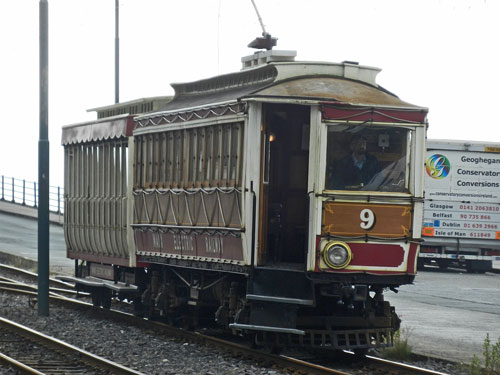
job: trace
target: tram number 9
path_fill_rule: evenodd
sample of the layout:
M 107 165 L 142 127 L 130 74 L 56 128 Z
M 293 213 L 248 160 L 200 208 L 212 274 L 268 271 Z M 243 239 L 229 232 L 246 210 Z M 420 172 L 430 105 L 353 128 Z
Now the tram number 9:
M 365 230 L 369 230 L 372 229 L 375 223 L 375 216 L 372 210 L 368 209 L 363 209 L 360 213 L 360 218 L 361 220 L 360 227 Z

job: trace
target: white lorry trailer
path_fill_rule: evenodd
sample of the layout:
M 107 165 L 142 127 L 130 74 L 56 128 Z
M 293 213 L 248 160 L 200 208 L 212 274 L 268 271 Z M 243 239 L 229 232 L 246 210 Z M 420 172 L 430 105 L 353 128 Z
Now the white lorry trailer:
M 420 266 L 433 262 L 441 268 L 445 268 L 452 264 L 464 267 L 470 272 L 484 272 L 492 269 L 492 261 L 500 255 L 500 144 L 494 143 L 447 140 L 427 140 L 425 184 L 424 218 L 422 235 L 423 241 L 418 260 Z

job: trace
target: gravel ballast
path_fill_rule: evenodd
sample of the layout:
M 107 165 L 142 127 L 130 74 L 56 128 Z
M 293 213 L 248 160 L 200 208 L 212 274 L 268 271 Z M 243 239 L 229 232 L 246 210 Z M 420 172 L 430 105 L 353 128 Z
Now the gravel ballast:
M 164 335 L 148 332 L 142 329 L 106 319 L 99 319 L 86 312 L 51 305 L 49 317 L 40 317 L 36 307 L 30 306 L 28 297 L 0 292 L 0 316 L 42 332 L 46 334 L 64 341 L 97 355 L 101 356 L 146 374 L 164 374 L 169 375 L 180 374 L 199 374 L 203 375 L 234 374 L 245 374 L 268 375 L 286 373 L 274 368 L 266 368 L 246 360 L 240 360 L 205 346 L 175 340 Z
M 159 333 L 128 325 L 105 318 L 100 318 L 97 314 L 55 305 L 50 305 L 50 313 L 48 317 L 38 316 L 37 308 L 30 303 L 29 297 L 0 292 L 0 316 L 19 323 L 69 343 L 90 352 L 146 374 L 164 374 L 168 375 L 199 374 L 203 375 L 242 374 L 269 375 L 290 373 L 273 367 L 265 367 L 246 359 L 235 358 L 218 350 L 194 343 L 180 341 Z M 462 372 L 453 365 L 425 359 L 413 364 L 449 374 L 467 374 L 466 370 Z M 355 374 L 367 374 L 366 370 L 350 368 L 343 370 Z

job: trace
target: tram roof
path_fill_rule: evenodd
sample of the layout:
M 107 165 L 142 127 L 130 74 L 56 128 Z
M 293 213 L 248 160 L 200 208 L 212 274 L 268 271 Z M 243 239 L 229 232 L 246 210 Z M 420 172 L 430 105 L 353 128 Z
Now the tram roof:
M 240 102 L 256 100 L 268 102 L 295 103 L 313 103 L 342 106 L 341 112 L 327 108 L 325 116 L 333 118 L 345 115 L 345 107 L 353 107 L 357 118 L 364 119 L 365 115 L 362 108 L 383 109 L 378 115 L 395 117 L 398 122 L 422 122 L 426 115 L 428 109 L 405 102 L 376 83 L 376 77 L 381 69 L 347 61 L 341 63 L 319 62 L 294 62 L 296 51 L 271 51 L 258 51 L 253 55 L 242 58 L 243 67 L 241 71 L 192 82 L 171 84 L 175 91 L 175 97 L 163 97 L 145 98 L 93 109 L 101 118 L 95 121 L 70 125 L 63 127 L 62 145 L 120 138 L 131 135 L 134 127 L 133 120 L 139 127 L 162 123 L 169 118 L 200 118 L 206 116 L 212 111 L 223 113 L 228 110 L 234 113 L 240 113 L 244 107 Z M 420 111 L 418 116 L 406 114 L 407 109 L 411 112 Z M 111 116 L 118 113 L 131 114 Z M 347 115 L 352 118 L 353 112 Z
M 133 116 L 126 114 L 96 120 L 63 126 L 61 144 L 64 145 L 91 142 L 99 140 L 103 140 L 120 139 L 132 135 L 133 127 L 134 127 Z
M 264 88 L 248 95 L 249 97 L 272 98 L 276 98 L 305 99 L 322 102 L 332 102 L 345 104 L 369 106 L 399 107 L 412 108 L 420 108 L 416 106 L 401 100 L 396 96 L 381 88 L 372 86 L 365 83 L 343 78 L 327 76 L 311 76 L 311 77 L 292 79 L 280 82 Z
M 188 111 L 244 100 L 289 101 L 290 103 L 307 101 L 321 103 L 337 103 L 360 106 L 401 108 L 410 109 L 426 109 L 401 100 L 394 94 L 386 90 L 377 84 L 375 78 L 381 69 L 360 65 L 354 62 L 332 63 L 318 62 L 272 61 L 257 66 L 244 69 L 242 71 L 193 82 L 172 84 L 175 91 L 175 97 L 159 111 L 138 116 L 137 121 L 145 120 L 178 112 Z

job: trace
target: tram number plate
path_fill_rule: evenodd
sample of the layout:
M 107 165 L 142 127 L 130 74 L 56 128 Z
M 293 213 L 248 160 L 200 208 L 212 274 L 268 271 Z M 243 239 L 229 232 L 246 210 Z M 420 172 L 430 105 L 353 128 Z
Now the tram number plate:
M 326 202 L 323 207 L 323 235 L 354 236 L 367 235 L 391 238 L 402 237 L 406 237 L 410 234 L 412 217 L 411 209 L 411 205 L 398 205 L 376 204 Z

